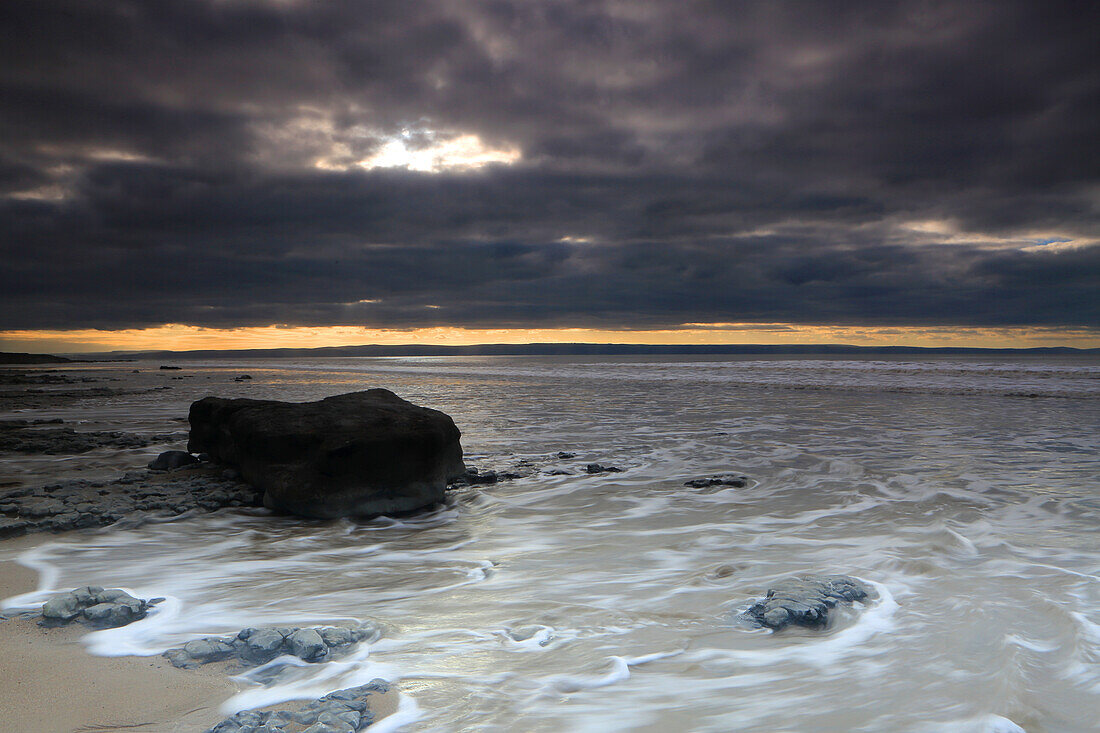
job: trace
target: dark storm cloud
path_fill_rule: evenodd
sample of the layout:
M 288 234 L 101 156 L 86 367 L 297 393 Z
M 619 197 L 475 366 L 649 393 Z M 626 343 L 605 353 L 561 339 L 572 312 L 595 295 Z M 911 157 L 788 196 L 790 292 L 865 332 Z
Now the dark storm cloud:
M 170 2 L 6 0 L 0 17 L 0 328 L 120 328 L 174 322 L 219 326 L 274 324 L 663 327 L 689 322 L 789 322 L 827 324 L 1096 326 L 1100 321 L 1100 128 L 1100 68 L 1092 57 L 1100 11 L 1094 3 L 926 2 L 703 3 L 591 2 L 363 3 L 226 0 Z M 475 134 L 487 148 L 522 152 L 514 163 L 433 173 L 356 167 L 404 129 L 410 150 Z

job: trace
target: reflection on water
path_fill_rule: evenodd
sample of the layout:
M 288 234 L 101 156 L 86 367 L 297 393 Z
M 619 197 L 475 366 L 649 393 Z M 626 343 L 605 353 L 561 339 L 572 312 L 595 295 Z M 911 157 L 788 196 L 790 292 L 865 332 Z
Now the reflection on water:
M 412 730 L 975 731 L 1089 731 L 1100 717 L 1100 556 L 1095 548 L 1100 509 L 1100 382 L 1095 362 L 926 362 L 615 359 L 350 359 L 191 366 L 169 391 L 40 412 L 118 429 L 162 431 L 197 397 L 210 393 L 304 400 L 379 385 L 456 417 L 471 465 L 532 472 L 526 479 L 452 494 L 446 507 L 416 518 L 321 522 L 272 517 L 262 511 L 228 512 L 75 536 L 41 545 L 22 558 L 42 571 L 47 589 L 94 583 L 170 600 L 143 622 L 88 637 L 96 654 L 155 653 L 189 638 L 267 624 L 302 625 L 357 619 L 379 623 L 383 638 L 334 663 L 252 673 L 259 684 L 229 703 L 245 707 L 289 696 L 314 696 L 379 676 L 401 681 Z M 825 634 L 796 631 L 774 634 L 738 626 L 734 616 L 778 577 L 805 571 L 854 574 L 879 588 L 879 598 Z M 751 476 L 747 487 L 685 488 L 686 479 L 734 471 Z M 126 366 L 111 373 L 145 386 L 164 383 L 163 375 Z M 589 476 L 577 470 L 590 460 L 621 466 L 623 474 Z M 241 372 L 254 376 L 249 384 L 230 381 Z

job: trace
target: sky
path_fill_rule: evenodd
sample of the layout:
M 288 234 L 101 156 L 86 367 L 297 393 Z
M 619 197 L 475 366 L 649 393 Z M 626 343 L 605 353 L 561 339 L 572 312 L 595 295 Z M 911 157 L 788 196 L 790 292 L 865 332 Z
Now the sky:
M 984 1 L 651 2 L 647 0 L 410 2 L 315 0 L 4 0 L 0 5 L 0 349 L 40 351 L 553 341 L 645 343 L 835 343 L 1004 346 L 1100 346 L 1100 64 L 1095 49 L 1100 3 Z

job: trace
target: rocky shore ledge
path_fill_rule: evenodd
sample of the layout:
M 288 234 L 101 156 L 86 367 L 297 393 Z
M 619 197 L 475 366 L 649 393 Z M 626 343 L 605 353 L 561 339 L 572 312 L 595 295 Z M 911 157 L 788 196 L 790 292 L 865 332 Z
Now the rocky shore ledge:
M 40 531 L 56 532 L 110 525 L 124 518 L 148 512 L 171 516 L 197 510 L 210 511 L 226 507 L 260 506 L 260 492 L 220 467 L 198 463 L 193 468 L 167 473 L 144 471 L 130 472 L 118 479 L 97 481 L 82 479 L 69 480 L 36 487 L 23 487 L 0 492 L 0 539 Z
M 140 448 L 159 443 L 170 443 L 186 439 L 186 433 L 160 433 L 149 436 L 120 431 L 77 431 L 71 428 L 56 426 L 64 424 L 62 419 L 45 420 L 0 420 L 0 452 L 11 452 L 53 455 L 79 454 L 100 448 L 112 448 L 117 449 Z

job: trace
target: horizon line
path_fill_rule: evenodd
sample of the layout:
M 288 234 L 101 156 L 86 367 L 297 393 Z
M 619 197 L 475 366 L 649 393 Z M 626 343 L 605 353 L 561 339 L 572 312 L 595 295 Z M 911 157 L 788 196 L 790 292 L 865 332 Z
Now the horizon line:
M 192 355 L 215 355 L 280 354 L 354 356 L 358 354 L 341 354 L 336 352 L 367 350 L 374 352 L 362 356 L 463 354 L 468 355 L 597 355 L 599 349 L 614 352 L 685 354 L 812 353 L 825 351 L 879 353 L 909 353 L 930 352 L 953 353 L 980 352 L 1028 352 L 1037 353 L 1068 352 L 1084 354 L 1100 354 L 1100 347 L 1057 346 L 999 347 L 967 346 L 863 345 L 836 342 L 771 344 L 651 344 L 604 342 L 567 342 L 537 341 L 524 343 L 491 342 L 464 345 L 411 343 L 401 344 L 365 344 L 307 347 L 272 347 L 174 350 L 116 350 L 101 352 L 55 352 L 59 355 L 88 358 L 97 357 L 158 357 L 169 358 Z M 540 350 L 545 353 L 523 353 Z M 494 353 L 476 354 L 487 350 Z M 380 352 L 406 352 L 389 354 Z

